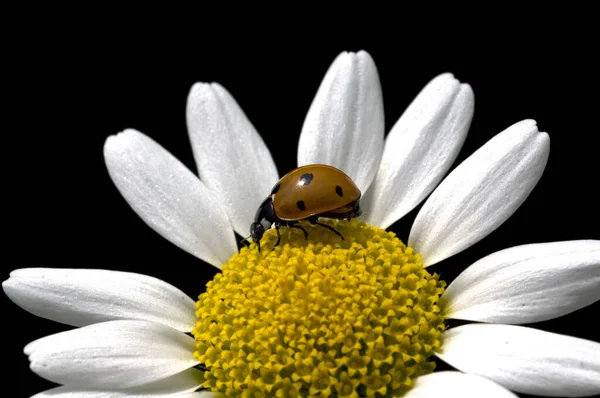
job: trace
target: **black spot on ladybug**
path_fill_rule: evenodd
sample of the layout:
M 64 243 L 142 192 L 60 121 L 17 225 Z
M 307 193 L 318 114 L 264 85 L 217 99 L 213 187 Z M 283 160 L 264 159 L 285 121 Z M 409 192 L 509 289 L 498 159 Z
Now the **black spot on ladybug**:
M 338 196 L 343 197 L 343 190 L 341 186 L 337 185 L 336 186 L 335 190 Z
M 301 175 L 299 183 L 301 185 L 305 185 L 305 186 L 310 184 L 313 178 L 313 174 L 311 173 L 306 173 Z
M 303 211 L 307 209 L 306 208 L 304 201 L 301 200 L 296 202 L 298 209 Z
M 279 190 L 280 186 L 280 182 L 277 182 L 275 186 L 273 188 L 271 192 L 271 194 L 275 194 Z

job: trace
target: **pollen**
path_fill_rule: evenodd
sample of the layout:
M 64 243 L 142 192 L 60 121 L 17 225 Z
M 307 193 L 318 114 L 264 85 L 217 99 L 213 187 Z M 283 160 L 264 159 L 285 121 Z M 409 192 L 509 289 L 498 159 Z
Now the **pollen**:
M 435 364 L 429 359 L 441 345 L 441 335 L 445 327 L 439 302 L 446 283 L 424 269 L 419 254 L 405 245 L 392 233 L 353 219 L 349 221 L 328 220 L 324 221 L 343 235 L 344 240 L 329 230 L 318 225 L 302 224 L 308 234 L 308 240 L 300 229 L 281 227 L 281 243 L 274 248 L 277 238 L 275 230 L 267 231 L 262 240 L 260 253 L 254 244 L 234 255 L 222 268 L 196 303 L 197 322 L 192 333 L 196 340 L 195 356 L 206 370 L 204 388 L 230 396 L 255 397 L 389 397 L 401 395 L 410 389 L 415 378 L 433 371 Z

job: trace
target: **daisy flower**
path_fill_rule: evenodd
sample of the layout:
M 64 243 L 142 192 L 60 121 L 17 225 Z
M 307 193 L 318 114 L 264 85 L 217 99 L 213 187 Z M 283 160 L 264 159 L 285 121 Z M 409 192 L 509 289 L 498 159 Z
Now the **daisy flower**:
M 535 120 L 520 121 L 495 136 L 445 177 L 463 144 L 473 115 L 473 91 L 449 74 L 440 75 L 427 84 L 384 139 L 383 102 L 377 69 L 369 53 L 341 53 L 327 72 L 306 117 L 299 141 L 298 165 L 325 163 L 345 171 L 362 191 L 363 218 L 346 221 L 327 220 L 345 239 L 317 226 L 305 225 L 309 239 L 296 229 L 281 228 L 281 245 L 272 229 L 264 235 L 260 253 L 254 243 L 238 251 L 234 231 L 245 237 L 256 210 L 280 177 L 268 148 L 232 96 L 219 84 L 197 84 L 192 87 L 187 104 L 188 127 L 199 178 L 152 139 L 133 129 L 108 138 L 103 151 L 110 176 L 131 207 L 147 224 L 178 247 L 221 269 L 195 302 L 175 287 L 149 276 L 115 271 L 72 269 L 23 269 L 14 271 L 3 285 L 4 292 L 18 305 L 36 315 L 80 328 L 38 339 L 25 347 L 33 372 L 60 385 L 35 397 L 127 397 L 274 396 L 392 397 L 469 396 L 515 397 L 511 391 L 548 396 L 589 396 L 600 393 L 600 343 L 519 326 L 559 317 L 596 302 L 600 297 L 600 241 L 590 240 L 533 244 L 508 248 L 485 257 L 469 267 L 449 285 L 426 269 L 474 245 L 505 222 L 525 200 L 541 177 L 549 155 L 549 135 L 538 131 Z M 385 229 L 425 200 L 405 244 Z M 434 372 L 434 355 L 453 366 L 457 371 Z M 476 321 L 447 329 L 447 319 Z

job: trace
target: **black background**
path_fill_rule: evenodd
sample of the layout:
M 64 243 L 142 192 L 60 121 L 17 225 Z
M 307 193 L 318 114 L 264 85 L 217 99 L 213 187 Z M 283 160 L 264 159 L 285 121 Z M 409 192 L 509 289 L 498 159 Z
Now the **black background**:
M 462 36 L 450 30 L 438 34 L 432 39 L 415 32 L 391 31 L 373 38 L 341 31 L 318 37 L 293 39 L 273 31 L 259 37 L 248 37 L 249 30 L 241 30 L 226 38 L 220 30 L 199 28 L 192 33 L 168 32 L 159 22 L 138 28 L 116 25 L 90 33 L 84 26 L 45 26 L 33 35 L 7 44 L 4 66 L 8 68 L 4 80 L 5 109 L 3 135 L 4 188 L 3 199 L 5 210 L 2 279 L 14 268 L 37 267 L 101 268 L 146 273 L 172 283 L 194 298 L 217 271 L 171 244 L 147 227 L 124 201 L 108 177 L 101 152 L 106 137 L 129 127 L 138 129 L 157 141 L 195 171 L 185 123 L 185 104 L 189 88 L 196 81 L 219 82 L 232 93 L 270 148 L 281 175 L 296 166 L 296 145 L 306 112 L 328 66 L 340 51 L 367 49 L 376 61 L 383 89 L 387 132 L 425 83 L 441 72 L 451 72 L 475 91 L 475 116 L 457 164 L 501 130 L 524 118 L 535 118 L 541 131 L 549 132 L 551 139 L 550 161 L 539 184 L 514 216 L 476 246 L 432 268 L 448 282 L 475 260 L 494 251 L 519 244 L 580 239 L 600 238 L 598 202 L 598 142 L 596 72 L 588 32 L 579 32 L 568 38 L 536 32 L 513 41 L 501 35 L 483 38 L 476 29 Z M 53 385 L 30 372 L 23 348 L 29 341 L 69 328 L 29 315 L 0 294 L 3 316 L 4 363 L 9 365 L 5 380 L 20 387 L 16 396 L 29 396 Z M 592 323 L 598 319 L 600 304 L 595 304 L 568 316 L 534 325 L 544 330 L 600 341 L 600 332 Z M 405 241 L 418 208 L 391 228 Z

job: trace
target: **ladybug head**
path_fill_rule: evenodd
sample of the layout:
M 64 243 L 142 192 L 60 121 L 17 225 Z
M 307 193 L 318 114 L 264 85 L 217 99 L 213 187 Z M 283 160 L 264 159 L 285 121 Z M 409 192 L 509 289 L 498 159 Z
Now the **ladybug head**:
M 253 222 L 250 227 L 250 232 L 252 239 L 256 244 L 258 248 L 259 252 L 260 252 L 260 240 L 261 240 L 263 235 L 264 235 L 265 230 L 263 226 L 260 222 Z
M 266 230 L 270 228 L 272 224 L 276 222 L 278 219 L 274 211 L 272 198 L 268 196 L 259 207 L 256 213 L 254 221 L 250 227 L 250 232 L 252 239 L 257 245 L 259 252 L 260 250 L 260 241 Z

